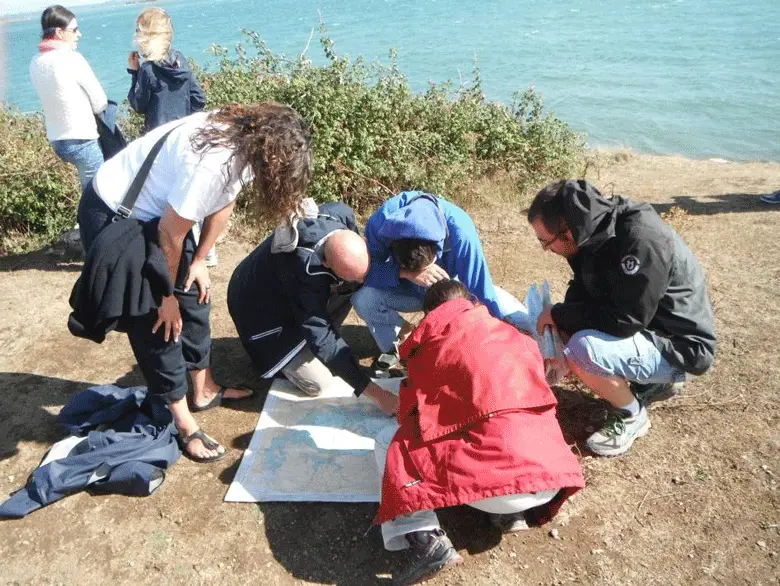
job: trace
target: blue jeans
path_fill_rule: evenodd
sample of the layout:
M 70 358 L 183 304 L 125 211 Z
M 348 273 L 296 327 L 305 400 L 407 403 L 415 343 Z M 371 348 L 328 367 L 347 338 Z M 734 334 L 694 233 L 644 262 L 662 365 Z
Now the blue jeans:
M 78 171 L 82 189 L 84 189 L 95 175 L 98 169 L 104 160 L 102 151 L 97 139 L 66 139 L 51 142 L 52 148 L 59 158 L 68 163 L 75 165 Z
M 400 313 L 422 311 L 425 290 L 402 281 L 400 286 L 388 289 L 381 289 L 363 286 L 352 296 L 352 303 L 356 312 L 366 323 L 381 352 L 385 353 L 390 351 L 405 320 L 401 317 Z M 517 327 L 526 329 L 527 313 L 525 306 L 507 292 L 494 285 L 496 293 L 496 302 L 503 314 L 512 317 L 511 322 Z
M 574 334 L 567 343 L 564 352 L 568 360 L 587 373 L 604 378 L 622 378 L 628 381 L 640 383 L 671 383 L 685 381 L 685 372 L 670 364 L 662 355 L 647 336 L 640 332 L 629 338 L 620 338 L 595 330 L 583 330 Z

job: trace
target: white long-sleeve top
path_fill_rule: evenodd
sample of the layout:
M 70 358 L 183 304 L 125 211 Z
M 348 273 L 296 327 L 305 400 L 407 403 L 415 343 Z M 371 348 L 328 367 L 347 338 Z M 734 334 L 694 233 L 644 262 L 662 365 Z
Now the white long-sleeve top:
M 46 127 L 47 137 L 50 141 L 70 139 L 97 139 L 98 135 L 94 114 L 102 112 L 107 107 L 107 97 L 101 85 L 85 58 L 79 53 L 68 46 L 64 44 L 56 49 L 38 53 L 32 60 L 30 66 L 30 77 L 42 103 Z

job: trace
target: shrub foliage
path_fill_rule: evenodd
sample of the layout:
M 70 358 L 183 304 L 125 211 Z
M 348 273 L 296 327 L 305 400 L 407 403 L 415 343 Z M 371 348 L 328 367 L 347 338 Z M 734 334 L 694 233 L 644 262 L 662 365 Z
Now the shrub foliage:
M 315 137 L 315 171 L 309 194 L 319 201 L 345 200 L 364 213 L 391 194 L 406 189 L 425 189 L 457 200 L 472 181 L 499 174 L 516 182 L 518 193 L 551 179 L 571 174 L 582 155 L 582 141 L 565 123 L 544 112 L 540 97 L 532 89 L 516 94 L 512 105 L 486 101 L 477 68 L 470 84 L 455 88 L 451 82 L 432 84 L 422 93 L 413 92 L 397 66 L 395 51 L 390 52 L 389 65 L 338 55 L 322 24 L 319 39 L 324 54 L 323 65 L 314 65 L 304 53 L 293 58 L 273 53 L 257 33 L 245 30 L 246 40 L 231 53 L 225 46 L 211 46 L 220 61 L 213 70 L 197 70 L 211 109 L 230 102 L 252 102 L 271 99 L 293 106 L 311 123 Z M 74 168 L 59 161 L 47 142 L 40 116 L 27 116 L 0 107 L 0 229 L 54 236 L 73 224 L 80 189 Z M 136 116 L 125 120 L 129 136 L 135 135 L 140 123 Z
M 238 45 L 233 56 L 226 47 L 215 45 L 211 49 L 220 59 L 218 69 L 200 74 L 211 108 L 230 102 L 252 102 L 271 99 L 291 105 L 307 119 L 315 130 L 315 172 L 310 194 L 318 200 L 345 200 L 361 209 L 400 190 L 419 188 L 456 198 L 471 180 L 500 172 L 508 174 L 521 191 L 532 185 L 569 174 L 582 155 L 582 139 L 552 115 L 545 115 L 539 95 L 530 89 L 516 95 L 512 105 L 487 102 L 476 67 L 471 84 L 453 89 L 453 83 L 431 84 L 424 93 L 414 93 L 398 68 L 395 51 L 390 52 L 389 66 L 337 55 L 324 27 L 320 24 L 320 41 L 325 57 L 325 65 L 315 66 L 302 54 L 292 59 L 273 53 L 255 31 L 244 31 L 248 41 Z
M 60 161 L 49 145 L 41 117 L 25 115 L 13 110 L 0 108 L 0 229 L 3 233 L 14 232 L 54 235 L 74 226 L 76 214 L 75 207 L 81 194 L 76 168 Z

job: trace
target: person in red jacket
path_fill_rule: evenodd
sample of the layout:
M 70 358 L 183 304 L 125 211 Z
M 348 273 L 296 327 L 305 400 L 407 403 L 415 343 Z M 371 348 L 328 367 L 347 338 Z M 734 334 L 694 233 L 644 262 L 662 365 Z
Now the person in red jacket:
M 381 524 L 385 548 L 391 551 L 411 549 L 407 564 L 392 577 L 395 584 L 416 584 L 446 567 L 460 563 L 462 559 L 439 524 L 434 508 L 467 504 L 490 514 L 491 521 L 508 533 L 552 519 L 566 499 L 585 486 L 579 462 L 564 439 L 556 417 L 556 399 L 545 380 L 543 360 L 535 341 L 509 324 L 492 317 L 485 306 L 474 302 L 467 289 L 458 281 L 441 281 L 428 288 L 424 301 L 425 318 L 400 347 L 400 357 L 407 363 L 408 375 L 400 389 L 398 423 L 382 431 L 376 439 L 376 462 L 383 473 L 381 503 L 374 523 Z

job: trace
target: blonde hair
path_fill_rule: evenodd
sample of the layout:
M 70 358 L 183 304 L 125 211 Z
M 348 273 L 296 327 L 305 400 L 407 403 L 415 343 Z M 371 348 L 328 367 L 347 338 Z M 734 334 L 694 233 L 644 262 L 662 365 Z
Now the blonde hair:
M 143 10 L 138 17 L 136 23 L 135 41 L 143 58 L 148 61 L 162 61 L 166 59 L 170 50 L 173 34 L 173 30 L 170 17 L 166 11 L 157 7 L 148 7 Z

